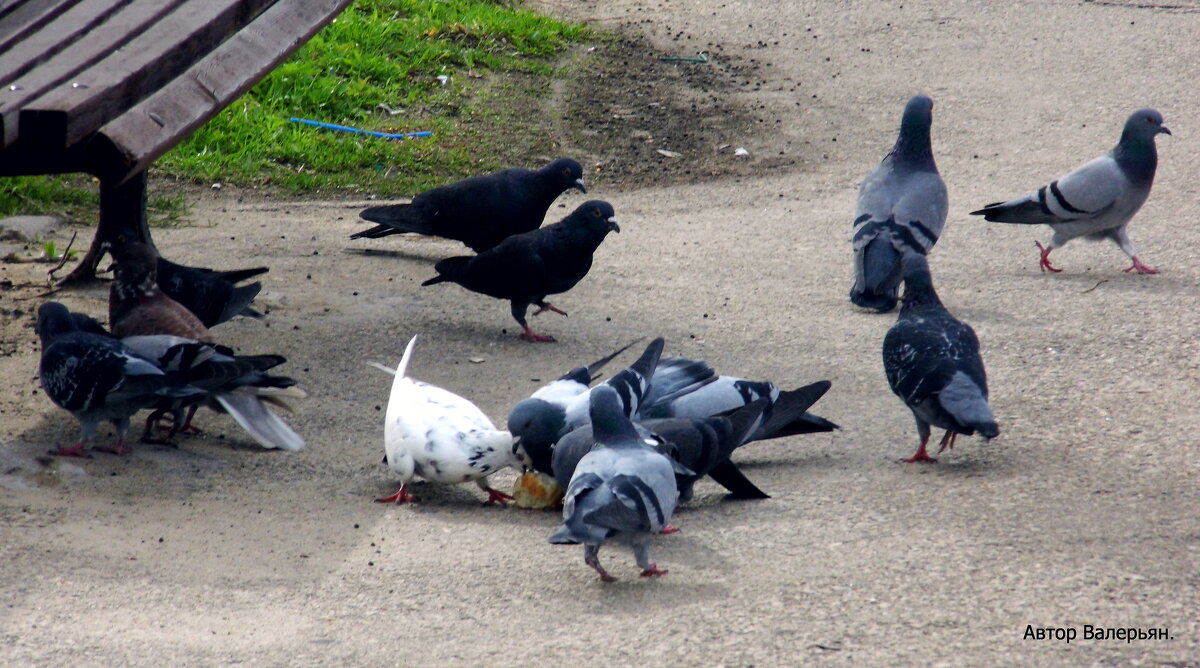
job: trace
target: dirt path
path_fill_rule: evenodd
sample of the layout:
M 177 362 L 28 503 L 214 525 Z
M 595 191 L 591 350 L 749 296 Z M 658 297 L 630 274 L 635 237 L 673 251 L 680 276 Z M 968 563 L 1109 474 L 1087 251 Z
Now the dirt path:
M 662 53 L 708 53 L 722 70 L 721 106 L 745 115 L 729 127 L 711 117 L 712 153 L 670 159 L 701 176 L 742 145 L 753 155 L 723 179 L 614 188 L 593 172 L 593 195 L 614 202 L 623 230 L 602 245 L 590 277 L 556 303 L 572 314 L 539 322 L 562 343 L 535 347 L 515 340 L 506 305 L 448 286 L 418 289 L 433 260 L 462 250 L 448 241 L 349 242 L 361 202 L 266 202 L 250 193 L 205 194 L 195 205 L 195 227 L 155 232 L 160 247 L 172 260 L 230 268 L 266 263 L 269 323 L 234 321 L 218 333 L 242 351 L 283 353 L 311 396 L 290 420 L 310 443 L 302 454 L 261 453 L 224 418 L 206 416 L 211 433 L 173 450 L 142 446 L 132 456 L 40 465 L 35 458 L 76 430 L 38 391 L 31 302 L 5 301 L 0 407 L 0 563 L 0 662 L 9 665 L 217 665 L 565 665 L 898 665 L 1200 665 L 1200 456 L 1198 267 L 1194 220 L 1200 105 L 1193 75 L 1200 58 L 1200 6 L 1143 10 L 1123 2 L 646 2 L 541 2 L 540 6 L 571 16 L 640 32 Z M 580 549 L 549 546 L 553 514 L 483 507 L 474 487 L 423 488 L 417 507 L 381 507 L 368 501 L 395 488 L 380 460 L 387 378 L 362 362 L 395 363 L 413 333 L 420 333 L 413 375 L 469 396 L 498 421 L 539 383 L 640 336 L 665 335 L 669 352 L 706 358 L 720 370 L 792 386 L 828 377 L 835 385 L 816 411 L 844 425 L 840 433 L 757 444 L 738 455 L 748 475 L 774 498 L 756 503 L 721 503 L 719 488 L 705 481 L 678 520 L 683 532 L 657 540 L 654 555 L 670 576 L 642 582 L 622 547 L 601 553 L 620 583 L 603 587 L 582 563 Z M 890 148 L 903 102 L 916 91 L 935 98 L 934 150 L 951 195 L 951 216 L 931 263 L 943 302 L 980 334 L 1002 436 L 990 443 L 965 438 L 934 467 L 896 464 L 917 445 L 911 416 L 886 386 L 878 354 L 892 317 L 857 312 L 848 304 L 850 219 L 858 181 Z M 1125 275 L 1126 260 L 1112 244 L 1074 243 L 1054 254 L 1063 274 L 1039 274 L 1033 242 L 1048 231 L 988 225 L 965 215 L 978 205 L 1027 191 L 1111 146 L 1130 110 L 1160 108 L 1176 136 L 1162 138 L 1156 191 L 1129 229 L 1144 259 L 1164 272 L 1157 277 Z M 1025 627 L 1070 627 L 1082 634 L 1084 625 L 1170 629 L 1171 640 L 1028 640 Z M 102 315 L 103 294 L 77 291 L 64 298 L 73 307 Z M 563 137 L 564 150 L 603 164 L 581 137 Z M 621 54 L 632 72 L 669 65 Z M 346 247 L 394 250 L 362 256 Z M 602 44 L 586 58 L 613 57 Z M 597 132 L 631 132 L 615 122 Z

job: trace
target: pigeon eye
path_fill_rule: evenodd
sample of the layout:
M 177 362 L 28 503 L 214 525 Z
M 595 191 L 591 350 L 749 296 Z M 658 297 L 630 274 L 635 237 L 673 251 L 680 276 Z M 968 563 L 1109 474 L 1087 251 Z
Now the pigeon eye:
M 595 217 L 601 217 L 601 213 L 599 209 L 593 209 L 591 214 Z

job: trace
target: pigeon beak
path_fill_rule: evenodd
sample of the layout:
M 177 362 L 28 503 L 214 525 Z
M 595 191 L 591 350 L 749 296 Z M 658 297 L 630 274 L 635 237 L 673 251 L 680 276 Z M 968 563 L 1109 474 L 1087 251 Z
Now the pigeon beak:
M 1168 127 L 1164 125 L 1160 125 L 1159 129 L 1159 133 L 1163 133 L 1168 135 L 1172 135 L 1172 133 Z
M 580 178 L 575 180 L 574 184 L 572 187 L 576 188 L 582 192 L 587 193 L 586 187 L 582 178 Z
M 617 220 L 614 215 L 607 220 L 610 226 L 610 230 L 615 232 L 620 233 L 620 228 Z

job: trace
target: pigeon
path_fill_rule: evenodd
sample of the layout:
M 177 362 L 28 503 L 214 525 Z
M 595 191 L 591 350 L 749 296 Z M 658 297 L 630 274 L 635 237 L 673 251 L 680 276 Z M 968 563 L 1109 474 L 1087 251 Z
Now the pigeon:
M 114 268 L 115 279 L 110 288 L 109 323 L 114 335 L 119 338 L 137 335 L 170 334 L 201 342 L 214 343 L 213 335 L 197 316 L 161 290 L 157 281 L 158 255 L 152 248 L 142 243 L 128 243 L 112 250 L 116 264 Z
M 933 102 L 929 97 L 919 95 L 910 99 L 905 108 L 895 145 L 883 160 L 866 178 L 860 188 L 855 216 L 853 238 L 855 281 L 850 293 L 851 302 L 859 306 L 885 313 L 895 308 L 901 276 L 900 259 L 905 252 L 929 253 L 941 234 L 948 212 L 947 190 L 934 161 L 930 136 Z
M 612 537 L 631 544 L 642 577 L 658 577 L 668 573 L 650 560 L 649 545 L 651 538 L 668 526 L 678 498 L 675 476 L 678 467 L 667 457 L 646 444 L 626 415 L 617 391 L 611 387 L 600 386 L 589 394 L 589 411 L 596 444 L 578 463 L 565 493 L 562 526 L 548 538 L 551 544 L 584 544 L 584 562 L 597 572 L 604 583 L 616 581 L 599 562 L 598 553 L 601 546 Z
M 729 457 L 735 449 L 750 442 L 794 435 L 790 425 L 800 420 L 810 406 L 823 396 L 831 386 L 830 381 L 821 381 L 793 391 L 780 393 L 776 399 L 763 396 L 725 413 L 702 417 L 679 417 L 640 419 L 634 422 L 646 441 L 659 443 L 659 449 L 693 473 L 677 477 L 681 505 L 693 497 L 692 487 L 697 480 L 707 475 L 729 490 L 732 499 L 762 499 L 770 497 L 747 479 Z M 592 442 L 590 426 L 585 425 L 567 434 L 554 445 L 552 460 L 553 477 L 565 488 L 579 459 L 588 451 Z
M 472 481 L 489 496 L 486 503 L 512 501 L 512 497 L 490 487 L 485 479 L 492 474 L 509 466 L 520 467 L 528 466 L 528 459 L 519 443 L 509 432 L 497 430 L 488 417 L 470 401 L 442 388 L 412 379 L 406 373 L 417 336 L 409 341 L 394 375 L 385 420 L 385 461 L 391 469 L 401 477 L 402 485 L 394 494 L 375 500 L 381 503 L 401 503 L 418 501 L 408 488 L 416 475 L 433 482 L 449 484 Z
M 595 365 L 577 368 L 533 393 L 530 397 L 519 402 L 511 409 L 507 419 L 507 427 L 514 437 L 518 438 L 534 469 L 547 474 L 552 474 L 551 454 L 555 442 L 572 430 L 587 423 L 589 419 L 590 394 L 595 388 L 588 387 Z M 647 347 L 637 361 L 608 380 L 603 384 L 616 390 L 627 415 L 634 415 L 651 383 L 651 377 L 656 374 L 659 361 L 665 342 L 662 338 L 656 338 Z
M 1047 224 L 1055 232 L 1047 246 L 1035 241 L 1040 253 L 1040 271 L 1060 272 L 1048 259 L 1050 252 L 1079 237 L 1095 240 L 1107 238 L 1115 242 L 1133 263 L 1124 272 L 1135 271 L 1140 274 L 1157 274 L 1158 270 L 1143 263 L 1137 255 L 1126 230 L 1127 225 L 1149 196 L 1157 167 L 1157 152 L 1155 138 L 1158 134 L 1171 134 L 1158 110 L 1142 109 L 1133 113 L 1126 121 L 1119 141 L 1109 153 L 1093 160 L 1032 193 L 1009 201 L 989 204 L 970 214 L 983 216 L 987 221 L 1020 224 Z
M 268 374 L 264 372 L 286 362 L 285 358 L 279 355 L 236 356 L 230 348 L 169 335 L 141 335 L 125 337 L 121 342 L 139 355 L 191 385 L 207 391 L 202 402 L 214 410 L 227 413 L 264 448 L 298 451 L 305 447 L 304 439 L 265 406 L 265 402 L 287 408 L 284 397 L 301 398 L 306 396 L 291 377 Z M 193 399 L 188 402 L 178 401 L 174 405 L 162 406 L 147 418 L 142 440 L 151 441 L 152 426 L 166 413 L 171 413 L 174 419 L 170 432 L 161 442 L 171 443 L 170 439 L 181 430 L 197 430 L 191 423 L 196 408 L 201 402 Z M 186 418 L 181 414 L 185 406 L 188 410 Z
M 115 339 L 79 326 L 81 320 L 60 303 L 48 302 L 39 307 L 36 329 L 42 346 L 39 374 L 43 390 L 55 404 L 72 413 L 81 425 L 81 438 L 71 446 L 58 448 L 49 454 L 59 456 L 90 457 L 87 450 L 94 439 L 99 422 L 109 420 L 117 429 L 117 439 L 114 445 L 94 449 L 119 455 L 131 451 L 125 444 L 132 415 L 143 408 L 156 408 L 164 403 L 197 399 L 205 394 L 204 390 L 187 385 L 137 354 Z
M 555 199 L 568 189 L 574 188 L 586 193 L 582 168 L 577 161 L 561 157 L 538 170 L 511 168 L 483 176 L 478 176 L 420 193 L 408 204 L 377 206 L 363 210 L 359 216 L 378 225 L 355 234 L 350 238 L 377 238 L 393 234 L 408 233 L 437 236 L 461 241 L 478 254 L 495 247 L 510 236 L 535 230 L 541 225 L 548 209 Z
M 553 342 L 555 338 L 535 333 L 528 325 L 525 316 L 530 304 L 538 305 L 536 315 L 548 310 L 566 316 L 565 312 L 544 301 L 548 295 L 566 292 L 581 280 L 591 268 L 593 254 L 610 231 L 620 232 L 612 206 L 605 201 L 591 200 L 583 204 L 561 221 L 542 228 L 509 237 L 498 245 L 475 256 L 461 256 L 444 259 L 435 265 L 438 276 L 424 281 L 422 287 L 444 282 L 456 283 L 469 290 L 500 299 L 510 300 L 512 317 L 522 326 L 521 338 L 533 342 Z
M 834 431 L 841 428 L 837 424 L 806 411 L 798 415 L 788 413 L 788 421 L 784 424 L 776 423 L 780 418 L 773 413 L 775 405 L 789 405 L 797 401 L 802 401 L 813 392 L 818 393 L 807 403 L 815 403 L 830 387 L 829 381 L 823 381 L 789 391 L 782 391 L 771 381 L 754 381 L 732 376 L 722 375 L 701 384 L 697 384 L 666 396 L 661 395 L 657 373 L 638 416 L 646 418 L 689 417 L 706 417 L 728 413 L 760 398 L 770 400 L 764 414 L 771 419 L 771 438 L 785 436 Z M 660 362 L 660 368 L 670 368 L 687 363 L 707 366 L 705 362 L 683 358 L 669 358 Z M 758 435 L 753 440 L 760 440 L 766 436 Z
M 921 443 L 915 454 L 903 462 L 937 462 L 926 451 L 932 425 L 946 430 L 938 453 L 953 447 L 957 434 L 972 435 L 977 431 L 988 440 L 998 436 L 999 430 L 988 403 L 988 388 L 977 337 L 970 326 L 954 318 L 941 303 L 935 291 L 925 256 L 909 252 L 903 257 L 905 291 L 898 319 L 885 336 L 882 349 L 884 368 L 890 386 L 912 411 Z
M 239 286 L 234 284 L 269 271 L 267 266 L 241 270 L 221 271 L 205 268 L 197 268 L 180 265 L 160 257 L 157 261 L 157 281 L 163 292 L 180 303 L 200 319 L 205 326 L 211 328 L 228 321 L 238 315 L 262 319 L 264 315 L 250 306 L 261 290 L 263 284 L 255 282 Z
M 157 284 L 157 255 L 149 246 L 139 243 L 128 243 L 114 250 L 116 279 L 110 288 L 109 318 L 114 336 L 124 339 L 129 337 L 167 335 L 202 343 L 216 343 L 211 333 L 195 314 L 167 295 Z M 286 407 L 281 397 L 304 397 L 303 392 L 291 384 L 283 386 L 272 376 L 261 385 L 250 378 L 235 388 L 215 386 L 207 387 L 214 392 L 206 404 L 215 410 L 228 413 L 261 445 L 269 449 L 298 450 L 304 448 L 304 440 L 265 405 L 264 401 Z M 192 404 L 183 423 L 174 424 L 169 438 L 180 431 L 200 431 L 191 422 L 198 404 Z M 176 406 L 164 412 L 177 413 Z

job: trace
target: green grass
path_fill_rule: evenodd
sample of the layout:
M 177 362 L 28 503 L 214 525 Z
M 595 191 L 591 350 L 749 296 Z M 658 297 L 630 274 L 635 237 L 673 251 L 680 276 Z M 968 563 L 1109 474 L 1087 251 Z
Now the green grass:
M 289 194 L 369 191 L 383 195 L 411 194 L 455 178 L 497 168 L 515 155 L 545 149 L 546 139 L 528 135 L 532 122 L 520 107 L 547 91 L 555 53 L 589 35 L 584 27 L 544 17 L 500 0 L 357 0 L 342 15 L 248 93 L 159 160 L 150 173 L 196 183 L 218 182 L 266 187 Z M 95 187 L 85 178 L 55 176 L 0 180 L 0 214 L 71 211 L 76 219 L 95 219 Z M 292 116 L 387 132 L 430 130 L 432 138 L 393 141 L 311 127 L 287 121 Z M 510 82 L 532 80 L 542 85 L 515 85 Z M 438 81 L 439 74 L 451 76 L 447 86 Z M 379 104 L 402 112 L 388 115 Z

